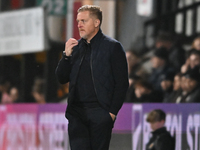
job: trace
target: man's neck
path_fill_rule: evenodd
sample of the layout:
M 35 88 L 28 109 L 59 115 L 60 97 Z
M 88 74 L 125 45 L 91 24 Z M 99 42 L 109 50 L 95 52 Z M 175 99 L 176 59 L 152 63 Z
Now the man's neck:
M 93 36 L 89 37 L 91 38 L 86 39 L 87 43 L 91 43 L 90 42 L 95 36 L 98 32 L 100 28 L 97 28 L 94 33 Z

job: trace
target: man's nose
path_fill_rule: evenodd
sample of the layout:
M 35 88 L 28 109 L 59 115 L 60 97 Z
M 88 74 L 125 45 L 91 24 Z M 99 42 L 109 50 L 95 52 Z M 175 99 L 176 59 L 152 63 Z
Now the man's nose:
M 78 22 L 78 28 L 81 28 L 82 27 L 82 23 L 80 22 Z

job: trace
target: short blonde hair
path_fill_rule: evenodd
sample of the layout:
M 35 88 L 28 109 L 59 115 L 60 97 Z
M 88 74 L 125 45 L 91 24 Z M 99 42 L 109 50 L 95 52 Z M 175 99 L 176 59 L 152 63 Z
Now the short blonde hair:
M 79 8 L 77 12 L 80 13 L 78 12 L 89 11 L 91 15 L 95 16 L 96 18 L 100 20 L 100 25 L 101 27 L 102 19 L 102 11 L 100 7 L 95 5 L 83 5 L 83 6 Z
M 159 122 L 163 120 L 165 121 L 166 116 L 165 112 L 160 109 L 156 109 L 152 111 L 148 114 L 148 115 L 146 119 L 146 121 L 150 123 Z

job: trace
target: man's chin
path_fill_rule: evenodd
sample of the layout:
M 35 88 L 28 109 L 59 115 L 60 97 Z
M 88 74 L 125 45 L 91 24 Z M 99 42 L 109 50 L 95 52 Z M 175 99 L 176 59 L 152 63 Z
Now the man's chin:
M 80 33 L 80 37 L 84 39 L 87 39 L 87 36 L 81 35 Z

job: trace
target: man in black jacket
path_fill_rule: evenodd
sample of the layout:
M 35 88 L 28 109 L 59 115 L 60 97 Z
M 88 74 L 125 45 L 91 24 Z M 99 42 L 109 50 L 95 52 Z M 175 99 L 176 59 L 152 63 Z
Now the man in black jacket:
M 166 127 L 164 127 L 166 115 L 161 109 L 156 109 L 152 111 L 147 115 L 146 121 L 150 123 L 151 129 L 153 130 L 152 132 L 152 136 L 146 146 L 146 150 L 174 150 L 175 148 L 175 141 L 170 134 L 166 129 Z
M 121 44 L 117 41 L 104 35 L 101 30 L 100 27 L 102 20 L 102 12 L 98 6 L 86 5 L 78 9 L 77 19 L 79 32 L 81 39 L 77 41 L 75 38 L 71 38 L 66 42 L 65 49 L 63 56 L 58 65 L 56 70 L 56 74 L 59 82 L 63 84 L 69 82 L 69 91 L 68 104 L 66 112 L 66 116 L 69 122 L 68 128 L 70 144 L 72 150 L 108 150 L 113 126 L 116 116 L 122 105 L 125 97 L 128 86 L 128 76 L 126 56 Z

